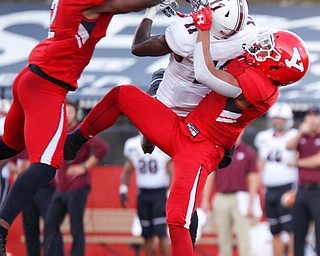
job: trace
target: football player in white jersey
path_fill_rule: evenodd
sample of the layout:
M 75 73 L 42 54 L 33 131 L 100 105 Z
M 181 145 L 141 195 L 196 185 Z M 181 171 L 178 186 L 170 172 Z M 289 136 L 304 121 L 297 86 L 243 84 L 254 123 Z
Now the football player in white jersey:
M 131 49 L 133 54 L 139 56 L 162 56 L 166 54 L 170 54 L 168 66 L 164 69 L 157 71 L 153 74 L 154 78 L 147 92 L 155 97 L 169 107 L 179 115 L 184 116 L 188 115 L 197 105 L 211 90 L 216 88 L 209 88 L 201 84 L 195 79 L 193 58 L 194 50 L 198 32 L 191 17 L 176 17 L 166 29 L 165 34 L 161 35 L 151 35 L 151 30 L 154 18 L 157 12 L 171 6 L 176 7 L 174 0 L 165 0 L 162 4 L 147 9 L 144 17 L 137 29 L 135 33 Z M 211 39 L 210 51 L 217 68 L 221 69 L 231 60 L 244 52 L 243 45 L 247 44 L 252 45 L 256 40 L 258 33 L 258 29 L 252 17 L 248 16 L 248 8 L 246 0 L 224 0 L 214 1 L 210 0 L 209 3 L 213 12 L 212 18 Z M 189 229 L 194 247 L 198 225 L 197 211 L 192 217 L 191 224 Z M 226 151 L 224 157 L 220 163 L 219 168 L 227 167 L 231 162 L 234 151 Z M 150 153 L 154 147 L 152 143 L 143 137 L 142 147 L 145 153 Z M 226 86 L 221 94 L 227 95 L 233 97 L 236 92 Z
M 142 21 L 136 31 L 132 46 L 132 54 L 139 56 L 161 56 L 170 53 L 170 58 L 169 63 L 165 70 L 163 79 L 156 93 L 156 98 L 175 111 L 178 115 L 185 116 L 189 113 L 212 88 L 205 87 L 195 80 L 193 61 L 194 48 L 198 32 L 191 17 L 176 17 L 166 29 L 165 34 L 161 35 L 151 35 L 151 29 L 154 16 L 150 15 L 157 6 L 148 9 Z M 248 8 L 245 0 L 221 0 L 210 3 L 213 13 L 213 26 L 211 30 L 211 48 L 212 58 L 215 63 L 217 68 L 222 68 L 230 61 L 244 52 L 243 44 L 247 44 L 251 45 L 256 39 L 258 32 L 257 26 L 253 20 L 248 14 Z
M 158 255 L 158 240 L 160 245 L 161 255 L 166 256 L 170 256 L 170 244 L 168 236 L 166 221 L 166 212 L 167 192 L 170 185 L 172 169 L 172 165 L 171 158 L 156 147 L 152 153 L 153 154 L 144 154 L 140 142 L 141 144 L 142 134 L 128 139 L 124 146 L 124 156 L 126 158 L 123 171 L 121 178 L 120 193 L 122 207 L 126 207 L 127 195 L 128 188 L 130 181 L 131 174 L 136 170 L 136 182 L 138 190 L 137 207 L 138 215 L 142 229 L 142 235 L 144 239 L 144 247 L 146 256 L 154 256 Z
M 190 16 L 181 17 L 177 17 L 170 24 L 163 35 L 151 35 L 151 31 L 153 20 L 157 12 L 171 7 L 175 8 L 177 3 L 173 0 L 166 0 L 154 7 L 147 9 L 144 17 L 137 29 L 135 33 L 131 49 L 133 54 L 139 56 L 162 56 L 169 53 L 170 57 L 168 66 L 162 71 L 158 72 L 158 80 L 161 79 L 161 72 L 164 72 L 163 79 L 160 83 L 159 88 L 149 88 L 149 92 L 155 93 L 156 98 L 181 116 L 185 116 L 192 111 L 205 95 L 211 91 L 211 89 L 217 90 L 214 85 L 210 88 L 204 86 L 195 79 L 193 64 L 193 60 L 194 48 L 198 32 Z M 243 45 L 252 45 L 256 40 L 258 33 L 258 29 L 253 19 L 248 14 L 248 8 L 246 0 L 224 0 L 214 1 L 210 0 L 209 3 L 213 12 L 212 19 L 213 19 L 211 31 L 211 47 L 212 59 L 216 63 L 216 67 L 221 69 L 231 60 L 244 52 Z M 234 97 L 238 92 L 227 86 L 223 90 L 218 93 L 228 96 Z M 230 164 L 233 152 L 226 152 L 226 156 L 219 167 Z M 143 148 L 146 153 L 152 152 L 152 143 L 144 138 Z
M 287 255 L 293 255 L 293 226 L 291 209 L 284 205 L 281 199 L 286 192 L 296 188 L 298 179 L 298 169 L 290 164 L 295 161 L 296 156 L 294 150 L 287 150 L 286 145 L 288 141 L 297 135 L 298 131 L 293 128 L 293 113 L 291 107 L 285 103 L 276 103 L 269 111 L 267 115 L 271 128 L 258 133 L 255 138 L 254 143 L 258 151 L 258 165 L 261 172 L 262 184 L 266 187 L 265 196 L 265 213 L 270 226 L 270 230 L 273 236 L 273 250 L 275 256 L 283 256 L 285 251 L 280 232 L 285 231 L 290 234 L 290 238 Z

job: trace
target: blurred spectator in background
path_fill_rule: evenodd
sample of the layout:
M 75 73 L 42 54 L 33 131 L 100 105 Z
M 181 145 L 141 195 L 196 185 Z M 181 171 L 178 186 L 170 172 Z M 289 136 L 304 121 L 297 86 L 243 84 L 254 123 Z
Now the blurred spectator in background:
M 91 180 L 91 174 L 88 170 L 97 164 L 99 160 L 108 152 L 109 148 L 107 143 L 98 137 L 95 137 L 82 147 L 74 161 L 71 163 L 64 162 L 58 170 L 56 178 L 56 190 L 50 202 L 44 230 L 44 248 L 45 256 L 64 256 L 64 250 L 63 241 L 60 227 L 67 213 L 68 213 L 70 218 L 71 234 L 73 239 L 71 252 L 70 255 L 75 256 L 85 256 L 85 238 L 83 220 L 87 197 L 90 190 Z M 68 121 L 68 132 L 72 131 L 78 127 L 77 114 L 77 103 L 67 100 L 66 108 Z
M 45 186 L 38 191 L 32 199 L 22 211 L 23 221 L 23 226 L 26 244 L 27 252 L 27 256 L 39 256 L 43 254 L 41 254 L 40 223 L 40 219 L 45 220 L 50 200 L 55 190 L 54 185 L 54 179 Z M 30 164 L 28 154 L 26 149 L 19 154 L 15 156 L 8 161 L 8 165 L 11 173 L 15 176 L 18 176 L 28 168 Z
M 271 126 L 269 129 L 259 132 L 256 136 L 254 143 L 258 150 L 258 164 L 262 179 L 262 183 L 265 187 L 265 215 L 270 226 L 270 230 L 273 236 L 273 248 L 274 256 L 293 255 L 293 231 L 292 208 L 282 205 L 281 198 L 287 192 L 296 189 L 298 176 L 297 167 L 287 165 L 295 159 L 295 151 L 286 149 L 286 145 L 288 141 L 297 135 L 298 131 L 292 127 L 294 123 L 293 118 L 293 113 L 291 107 L 285 103 L 277 103 L 268 111 L 267 116 Z M 288 246 L 285 246 L 282 234 L 283 231 L 288 232 L 289 236 Z
M 305 242 L 310 222 L 314 221 L 315 225 L 316 243 L 316 249 L 317 255 L 320 255 L 320 111 L 318 107 L 311 107 L 307 112 L 304 119 L 299 128 L 299 133 L 287 143 L 287 148 L 297 150 L 299 156 L 295 164 L 299 169 L 299 185 L 293 208 L 294 226 L 294 252 L 296 256 L 304 256 L 305 250 Z
M 217 230 L 219 249 L 219 256 L 233 256 L 232 235 L 234 230 L 237 236 L 239 256 L 250 256 L 251 254 L 249 231 L 250 231 L 251 221 L 253 217 L 261 217 L 262 213 L 258 194 L 259 182 L 259 177 L 256 164 L 256 154 L 254 149 L 250 146 L 244 143 L 240 136 L 237 142 L 233 160 L 229 166 L 223 169 L 219 169 L 210 175 L 208 179 L 203 193 L 202 204 L 202 208 L 206 211 L 210 211 L 210 197 L 213 183 L 216 193 L 213 201 L 214 217 Z
M 144 154 L 144 153 L 141 147 L 141 141 L 144 137 L 140 134 L 127 140 L 124 146 L 124 155 L 126 159 L 124 164 L 124 168 L 121 177 L 121 183 L 119 189 L 122 207 L 126 207 L 126 201 L 128 200 L 127 193 L 132 173 L 136 170 L 136 181 L 138 189 L 137 208 L 138 215 L 142 229 L 142 235 L 144 239 L 145 256 L 158 256 L 158 243 L 159 243 L 162 256 L 170 256 L 170 244 L 168 236 L 168 232 L 166 222 L 166 210 L 167 194 L 170 184 L 171 176 L 173 169 L 171 158 L 156 147 L 151 154 Z

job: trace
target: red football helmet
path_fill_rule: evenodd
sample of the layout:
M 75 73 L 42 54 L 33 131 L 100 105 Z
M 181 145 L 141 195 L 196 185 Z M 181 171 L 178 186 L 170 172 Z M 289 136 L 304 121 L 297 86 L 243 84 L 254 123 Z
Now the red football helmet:
M 247 58 L 248 62 L 264 72 L 270 79 L 280 85 L 287 85 L 299 81 L 306 73 L 309 67 L 309 53 L 303 40 L 295 34 L 286 30 L 272 30 L 258 36 L 257 43 L 251 47 L 245 46 L 244 48 L 249 54 Z

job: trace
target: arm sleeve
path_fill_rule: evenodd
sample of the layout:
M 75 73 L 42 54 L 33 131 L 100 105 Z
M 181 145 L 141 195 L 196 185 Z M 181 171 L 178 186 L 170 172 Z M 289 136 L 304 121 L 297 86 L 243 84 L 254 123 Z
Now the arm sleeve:
M 201 42 L 197 42 L 195 46 L 194 55 L 194 67 L 195 77 L 198 82 L 216 92 L 222 95 L 227 97 L 234 98 L 238 97 L 242 92 L 241 88 L 230 84 L 220 79 L 215 76 L 208 70 L 203 54 L 203 49 L 202 44 Z

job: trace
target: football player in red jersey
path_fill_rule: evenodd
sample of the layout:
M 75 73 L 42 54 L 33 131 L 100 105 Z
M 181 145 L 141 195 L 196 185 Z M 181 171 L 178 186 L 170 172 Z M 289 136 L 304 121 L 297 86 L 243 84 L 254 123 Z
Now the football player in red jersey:
M 188 231 L 192 214 L 198 205 L 205 182 L 209 173 L 216 168 L 226 149 L 230 149 L 236 141 L 239 135 L 252 121 L 265 113 L 277 100 L 280 85 L 286 85 L 300 80 L 308 70 L 309 64 L 309 55 L 303 41 L 296 35 L 288 31 L 273 30 L 262 35 L 260 40 L 252 47 L 247 46 L 245 54 L 231 61 L 226 67 L 225 71 L 215 69 L 211 56 L 209 46 L 210 31 L 212 20 L 210 7 L 191 14 L 199 31 L 194 53 L 194 66 L 196 79 L 203 84 L 209 83 L 216 88 L 206 96 L 192 112 L 186 117 L 180 117 L 160 102 L 143 92 L 133 85 L 124 85 L 113 88 L 92 110 L 76 131 L 69 135 L 65 147 L 65 154 L 70 160 L 83 143 L 100 132 L 112 126 L 121 113 L 126 115 L 141 132 L 163 151 L 173 158 L 174 164 L 173 180 L 167 204 L 167 221 L 169 228 L 173 256 L 181 255 L 188 256 L 193 255 L 192 243 Z M 233 97 L 223 95 L 236 89 L 240 90 L 238 94 Z
M 0 214 L 0 256 L 6 255 L 5 248 L 5 240 L 8 228 L 21 210 L 31 199 L 38 190 L 52 179 L 63 160 L 63 148 L 67 133 L 66 103 L 65 98 L 67 93 L 76 89 L 78 78 L 91 59 L 95 46 L 106 34 L 106 30 L 114 14 L 138 11 L 159 4 L 159 8 L 165 8 L 165 3 L 160 4 L 160 0 L 53 0 L 51 8 L 50 28 L 47 39 L 39 43 L 32 51 L 29 57 L 29 65 L 23 69 L 17 77 L 13 85 L 13 102 L 6 119 L 3 136 L 0 141 L 0 159 L 10 158 L 26 148 L 29 154 L 31 165 L 15 182 L 10 192 L 6 203 Z

